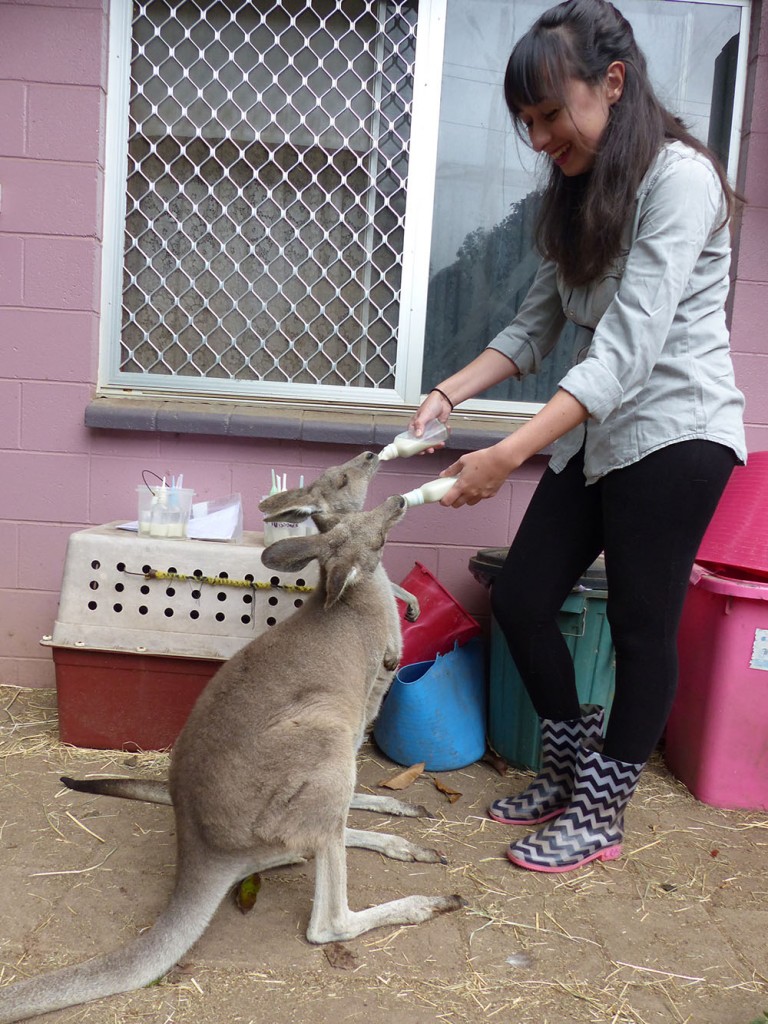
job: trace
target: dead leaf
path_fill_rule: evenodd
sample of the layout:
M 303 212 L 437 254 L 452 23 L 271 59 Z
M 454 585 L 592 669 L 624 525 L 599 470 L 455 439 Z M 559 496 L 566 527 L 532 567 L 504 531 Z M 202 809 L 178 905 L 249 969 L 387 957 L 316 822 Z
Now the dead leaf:
M 352 952 L 340 942 L 334 942 L 324 946 L 324 952 L 329 963 L 332 967 L 343 970 L 353 970 L 357 968 L 358 960 Z
M 444 794 L 445 794 L 450 803 L 455 803 L 463 794 L 460 792 L 454 790 L 447 786 L 438 779 L 433 776 L 433 781 L 437 789 Z
M 425 761 L 414 765 L 390 779 L 381 780 L 378 784 L 379 786 L 395 790 L 401 790 L 407 788 L 418 778 L 423 774 L 425 767 Z
M 494 751 L 488 748 L 481 760 L 495 769 L 501 776 L 505 776 L 508 768 L 507 762 L 499 755 Z
M 239 910 L 244 914 L 249 912 L 254 908 L 261 885 L 261 879 L 259 874 L 255 873 L 241 880 L 235 888 L 235 903 Z

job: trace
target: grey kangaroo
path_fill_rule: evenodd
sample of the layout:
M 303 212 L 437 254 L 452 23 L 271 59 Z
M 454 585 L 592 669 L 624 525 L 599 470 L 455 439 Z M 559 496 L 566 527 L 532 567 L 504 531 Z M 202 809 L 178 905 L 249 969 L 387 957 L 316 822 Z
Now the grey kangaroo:
M 354 793 L 356 753 L 368 720 L 375 714 L 398 661 L 401 643 L 395 597 L 379 560 L 388 531 L 404 515 L 404 500 L 396 494 L 376 509 L 343 514 L 315 513 L 323 531 L 316 535 L 278 541 L 263 553 L 264 564 L 278 571 L 299 572 L 315 558 L 321 573 L 317 588 L 296 613 L 256 639 L 225 663 L 200 696 L 173 749 L 169 786 L 176 819 L 177 845 L 176 881 L 170 901 L 153 926 L 124 947 L 87 962 L 0 989 L 0 1024 L 6 1024 L 148 984 L 165 974 L 201 936 L 228 889 L 247 875 L 312 856 L 316 859 L 315 895 L 307 932 L 310 943 L 348 940 L 378 926 L 419 923 L 463 906 L 460 896 L 409 896 L 357 912 L 348 909 L 345 845 L 364 845 L 404 859 L 437 860 L 437 855 L 398 838 L 350 831 L 345 824 Z M 370 462 L 377 457 L 367 453 L 357 459 Z
M 363 508 L 370 482 L 380 466 L 378 458 L 370 452 L 365 452 L 346 463 L 330 468 L 308 486 L 285 491 L 262 499 L 259 507 L 268 522 L 300 523 L 314 516 L 321 533 L 334 524 L 337 516 L 359 511 Z M 61 780 L 72 790 L 159 804 L 172 805 L 171 794 L 167 781 L 161 780 L 106 778 L 95 780 L 76 780 L 66 777 Z M 402 816 L 430 816 L 424 807 L 383 795 L 354 793 L 350 808 Z M 406 620 L 415 622 L 420 611 L 417 597 L 390 581 L 394 594 L 406 604 Z M 367 726 L 371 726 L 388 685 L 388 679 L 382 686 L 380 694 L 374 694 Z M 350 833 L 348 845 L 352 845 L 355 833 Z

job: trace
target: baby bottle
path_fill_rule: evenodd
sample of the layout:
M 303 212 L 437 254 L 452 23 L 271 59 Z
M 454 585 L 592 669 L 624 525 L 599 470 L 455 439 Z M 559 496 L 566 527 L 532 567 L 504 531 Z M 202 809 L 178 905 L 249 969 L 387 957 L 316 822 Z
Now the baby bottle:
M 404 494 L 403 497 L 408 508 L 428 503 L 439 501 L 453 486 L 457 482 L 457 477 L 443 477 L 427 482 L 419 487 Z
M 409 457 L 446 440 L 449 435 L 448 427 L 435 418 L 426 425 L 422 436 L 418 437 L 410 429 L 396 436 L 393 441 L 386 445 L 379 454 L 379 461 L 386 461 L 400 457 Z

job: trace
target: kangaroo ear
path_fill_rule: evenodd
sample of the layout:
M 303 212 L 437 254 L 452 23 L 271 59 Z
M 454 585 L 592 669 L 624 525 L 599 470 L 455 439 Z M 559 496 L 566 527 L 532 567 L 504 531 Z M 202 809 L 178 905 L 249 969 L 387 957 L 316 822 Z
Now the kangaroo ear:
M 306 489 L 300 488 L 267 496 L 261 499 L 258 506 L 260 511 L 265 512 L 265 522 L 285 522 L 298 523 L 307 519 L 317 508 L 316 502 L 311 501 Z
M 337 563 L 327 569 L 326 584 L 326 597 L 324 606 L 325 610 L 331 608 L 342 596 L 347 587 L 354 585 L 359 573 L 357 566 L 346 564 Z
M 262 552 L 262 563 L 266 568 L 275 569 L 287 572 L 296 572 L 302 570 L 311 561 L 318 558 L 323 548 L 324 543 L 321 535 L 316 534 L 304 537 L 282 539 L 272 544 Z

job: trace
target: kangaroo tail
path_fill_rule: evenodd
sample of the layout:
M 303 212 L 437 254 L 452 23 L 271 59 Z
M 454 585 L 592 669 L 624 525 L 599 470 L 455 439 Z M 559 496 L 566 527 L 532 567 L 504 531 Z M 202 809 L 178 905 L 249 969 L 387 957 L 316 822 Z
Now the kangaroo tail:
M 176 886 L 170 901 L 153 926 L 122 948 L 83 963 L 0 988 L 0 1024 L 7 1024 L 111 995 L 134 990 L 147 985 L 163 976 L 202 935 L 221 901 L 229 889 L 239 878 L 244 865 L 209 860 L 204 864 L 201 856 L 199 865 L 177 872 Z
M 61 781 L 69 788 L 76 791 L 158 804 L 172 805 L 171 798 L 167 782 L 137 779 L 113 778 L 106 778 L 87 780 L 78 780 L 67 777 L 61 777 Z

